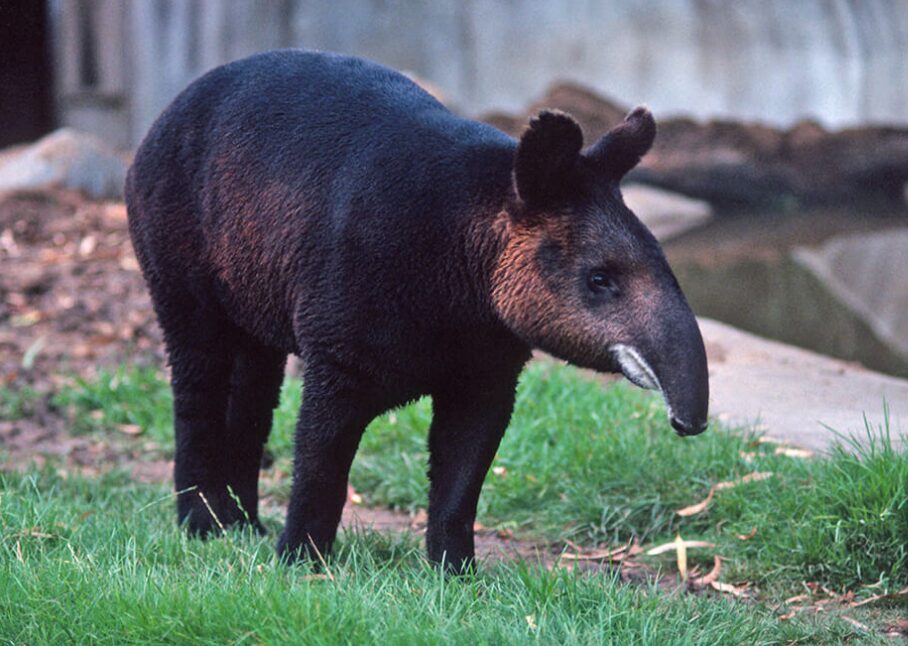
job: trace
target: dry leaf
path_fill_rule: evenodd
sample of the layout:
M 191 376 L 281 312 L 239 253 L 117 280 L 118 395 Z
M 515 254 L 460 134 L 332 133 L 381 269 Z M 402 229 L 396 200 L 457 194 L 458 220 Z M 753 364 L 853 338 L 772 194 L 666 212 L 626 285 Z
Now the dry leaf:
M 809 600 L 812 595 L 802 594 L 801 595 L 797 595 L 789 598 L 784 601 L 784 604 L 788 605 L 797 602 Z
M 884 599 L 890 599 L 908 595 L 908 587 L 906 587 L 894 593 L 875 595 L 873 596 L 858 602 L 853 602 L 848 605 L 851 607 L 859 607 L 865 605 Z
M 574 553 L 567 552 L 562 554 L 562 558 L 568 560 L 619 560 L 623 557 L 627 547 L 620 547 L 612 550 L 594 550 L 590 552 Z
M 410 524 L 412 528 L 424 527 L 428 522 L 428 514 L 425 509 L 420 508 L 416 512 L 411 518 Z
M 537 629 L 538 628 L 533 615 L 527 615 L 526 614 L 525 619 L 531 631 L 536 631 Z
M 746 596 L 747 592 L 746 588 L 742 587 L 738 587 L 731 584 L 715 581 L 711 581 L 710 586 L 721 593 L 725 593 L 730 594 L 736 597 L 742 597 Z
M 497 466 L 492 468 L 493 474 L 500 477 L 503 477 L 507 475 L 507 471 L 506 467 L 502 466 Z
M 80 241 L 78 248 L 78 255 L 83 257 L 91 255 L 95 250 L 97 246 L 97 240 L 94 235 L 89 234 Z
M 850 617 L 841 614 L 841 619 L 842 619 L 850 624 L 855 627 L 866 632 L 872 632 L 870 627 Z
M 623 561 L 644 552 L 638 543 L 635 541 L 629 545 L 624 545 L 611 550 L 594 550 L 591 552 L 585 552 L 575 545 L 571 545 L 577 550 L 577 554 L 566 553 L 561 555 L 564 559 L 571 561 Z
M 137 259 L 132 254 L 121 256 L 119 263 L 119 267 L 125 271 L 138 272 L 140 269 Z
M 677 543 L 673 541 L 650 549 L 646 551 L 646 555 L 651 556 L 662 554 L 677 549 Z M 685 549 L 702 548 L 716 548 L 715 544 L 703 541 L 683 541 Z
M 700 513 L 705 510 L 711 501 L 716 491 L 733 488 L 749 482 L 763 480 L 774 475 L 772 472 L 755 472 L 746 475 L 736 480 L 717 483 L 711 487 L 707 496 L 704 500 L 699 503 L 677 510 L 676 514 L 686 517 Z
M 687 568 L 687 552 L 685 542 L 678 533 L 675 540 L 676 559 L 678 570 L 681 576 L 682 580 L 687 580 L 688 575 Z
M 757 532 L 757 528 L 755 525 L 747 535 L 741 534 L 736 534 L 736 538 L 743 541 L 749 540 L 755 536 Z
M 703 586 L 712 584 L 713 582 L 717 580 L 721 570 L 721 559 L 719 555 L 714 555 L 714 565 L 711 571 L 705 575 L 692 580 L 692 583 L 696 586 Z
M 116 427 L 118 431 L 127 435 L 134 436 L 141 435 L 143 431 L 142 427 L 136 424 L 121 424 Z
M 347 489 L 347 500 L 353 505 L 358 505 L 362 504 L 363 500 L 362 496 L 354 489 L 352 485 L 348 484 Z
M 599 560 L 622 561 L 626 559 L 642 553 L 642 549 L 636 541 L 629 544 L 611 549 L 602 549 L 589 551 L 585 551 L 579 546 L 569 541 L 565 541 L 576 553 L 571 553 L 567 552 L 562 554 L 562 558 L 566 560 L 578 561 L 583 560 Z
M 41 320 L 42 316 L 40 312 L 36 310 L 32 310 L 22 314 L 13 316 L 9 319 L 11 326 L 15 328 L 20 327 L 28 327 L 37 323 Z
M 705 510 L 708 505 L 711 501 L 715 493 L 715 487 L 711 487 L 706 498 L 701 502 L 681 509 L 676 511 L 676 514 L 680 516 L 685 517 L 697 514 Z
M 715 485 L 716 490 L 730 489 L 746 483 L 764 480 L 773 476 L 774 472 L 753 472 L 733 481 L 721 482 Z

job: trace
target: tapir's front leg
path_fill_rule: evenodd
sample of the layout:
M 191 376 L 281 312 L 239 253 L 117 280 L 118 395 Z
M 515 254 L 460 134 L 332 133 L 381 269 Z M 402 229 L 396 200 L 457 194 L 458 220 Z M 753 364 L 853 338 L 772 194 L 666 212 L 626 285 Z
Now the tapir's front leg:
M 472 567 L 474 556 L 474 523 L 481 487 L 511 416 L 519 370 L 482 379 L 453 383 L 433 395 L 433 419 L 429 435 L 430 467 L 429 521 L 426 539 L 429 559 L 443 563 L 454 572 L 462 572 Z
M 305 389 L 296 431 L 293 482 L 285 528 L 278 544 L 279 555 L 291 559 L 302 557 L 316 558 L 328 553 L 334 540 L 345 502 L 349 469 L 366 425 L 381 411 L 367 387 L 348 376 L 315 366 L 307 366 L 304 377 Z

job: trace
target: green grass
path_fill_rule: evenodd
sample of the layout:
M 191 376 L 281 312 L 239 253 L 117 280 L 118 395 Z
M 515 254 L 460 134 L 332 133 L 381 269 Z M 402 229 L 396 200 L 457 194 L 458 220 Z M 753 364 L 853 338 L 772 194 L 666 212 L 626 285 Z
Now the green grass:
M 23 418 L 34 414 L 36 403 L 40 400 L 40 396 L 31 385 L 24 384 L 20 386 L 4 388 L 0 388 L 0 420 L 13 420 Z
M 606 388 L 568 367 L 543 362 L 531 364 L 521 380 L 515 414 L 493 466 L 501 468 L 488 475 L 480 502 L 479 519 L 486 527 L 512 530 L 518 537 L 557 542 L 569 540 L 585 545 L 624 542 L 635 538 L 646 544 L 670 540 L 676 535 L 714 542 L 726 560 L 725 575 L 783 592 L 798 589 L 802 581 L 815 581 L 841 590 L 879 584 L 873 591 L 898 589 L 908 584 L 908 454 L 893 448 L 888 429 L 868 429 L 868 443 L 841 443 L 829 456 L 805 460 L 774 454 L 772 446 L 758 444 L 746 433 L 713 429 L 695 438 L 679 438 L 669 429 L 661 402 L 651 395 L 622 383 Z M 412 510 L 425 507 L 427 497 L 425 432 L 431 417 L 431 403 L 425 399 L 374 421 L 365 435 L 351 474 L 352 483 L 369 504 Z M 56 396 L 57 403 L 73 409 L 78 428 L 97 431 L 126 423 L 141 424 L 161 446 L 171 446 L 170 398 L 166 383 L 154 370 L 123 370 L 101 373 L 96 381 L 79 383 Z M 293 426 L 302 384 L 290 378 L 285 384 L 270 445 L 278 460 L 272 473 L 289 474 Z M 685 519 L 674 511 L 703 499 L 712 484 L 757 471 L 773 472 L 772 478 L 720 492 L 706 512 Z M 271 477 L 266 491 L 280 500 L 289 493 L 289 478 Z M 755 528 L 756 536 L 745 542 L 735 537 Z M 709 560 L 712 554 L 696 552 L 691 558 Z
M 168 383 L 154 367 L 133 368 L 124 365 L 115 370 L 101 369 L 95 378 L 90 380 L 80 377 L 74 378 L 69 386 L 61 389 L 52 399 L 52 404 L 67 411 L 72 422 L 70 431 L 77 434 L 99 431 L 112 431 L 120 425 L 133 424 L 141 427 L 145 436 L 163 443 L 173 445 L 173 433 L 172 400 Z
M 725 644 L 838 643 L 858 633 L 843 621 L 825 616 L 780 622 L 769 609 L 744 603 L 620 583 L 614 575 L 549 571 L 524 563 L 491 565 L 477 575 L 448 578 L 426 565 L 412 539 L 361 532 L 344 534 L 327 568 L 334 580 L 321 577 L 306 565 L 287 567 L 276 562 L 271 539 L 232 532 L 222 539 L 203 542 L 187 538 L 172 522 L 172 500 L 166 485 L 137 485 L 116 472 L 94 479 L 60 477 L 52 467 L 39 471 L 0 474 L 0 644 L 296 644 L 378 643 L 383 644 Z

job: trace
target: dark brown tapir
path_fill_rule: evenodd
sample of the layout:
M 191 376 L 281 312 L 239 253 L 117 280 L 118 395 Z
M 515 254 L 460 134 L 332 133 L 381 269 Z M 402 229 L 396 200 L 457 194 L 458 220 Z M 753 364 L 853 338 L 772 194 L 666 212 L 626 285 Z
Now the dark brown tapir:
M 261 54 L 212 70 L 183 91 L 156 121 L 136 154 L 126 185 L 130 232 L 164 335 L 172 371 L 176 441 L 175 472 L 179 520 L 202 536 L 222 524 L 257 522 L 258 475 L 288 352 L 303 358 L 305 391 L 297 425 L 293 487 L 279 553 L 289 558 L 326 553 L 334 540 L 345 497 L 349 469 L 365 426 L 377 415 L 424 395 L 432 396 L 428 556 L 458 571 L 471 565 L 474 553 L 473 524 L 481 485 L 511 416 L 518 376 L 535 347 L 594 371 L 621 372 L 637 385 L 662 391 L 672 425 L 682 436 L 700 433 L 707 425 L 708 375 L 703 342 L 695 319 L 656 240 L 623 203 L 618 183 L 652 145 L 656 129 L 652 115 L 642 107 L 584 151 L 580 126 L 565 113 L 541 112 L 517 141 L 490 126 L 456 116 L 408 79 L 390 69 L 354 58 L 292 49 Z

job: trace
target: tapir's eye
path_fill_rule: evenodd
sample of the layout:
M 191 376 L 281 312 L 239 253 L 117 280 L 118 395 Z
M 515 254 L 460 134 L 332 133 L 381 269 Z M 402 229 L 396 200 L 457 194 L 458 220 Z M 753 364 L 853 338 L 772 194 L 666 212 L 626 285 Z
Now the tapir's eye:
M 616 297 L 620 295 L 620 290 L 614 280 L 610 273 L 602 269 L 595 269 L 589 274 L 588 281 L 588 288 L 595 293 Z

